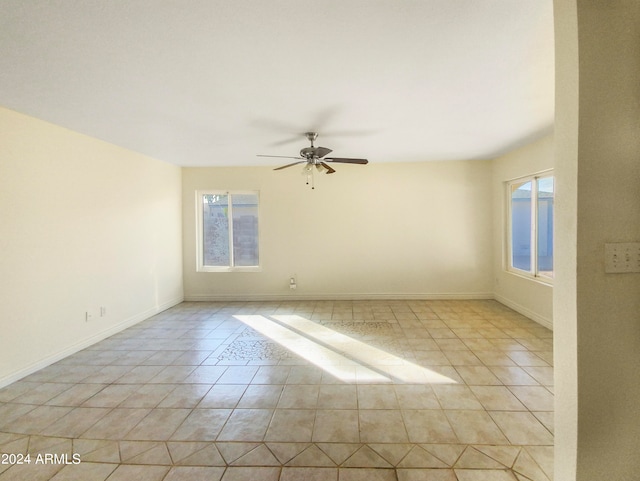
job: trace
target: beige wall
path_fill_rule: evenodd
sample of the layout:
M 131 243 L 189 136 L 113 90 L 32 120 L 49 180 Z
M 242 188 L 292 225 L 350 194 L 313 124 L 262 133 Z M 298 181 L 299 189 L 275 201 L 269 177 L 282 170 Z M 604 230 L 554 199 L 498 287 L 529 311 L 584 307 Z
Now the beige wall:
M 552 298 L 553 292 L 551 285 L 520 276 L 506 270 L 506 244 L 507 240 L 506 225 L 506 205 L 505 182 L 516 178 L 534 174 L 554 167 L 554 147 L 553 136 L 550 135 L 542 139 L 494 160 L 493 165 L 493 218 L 494 228 L 493 249 L 494 271 L 494 293 L 497 300 L 549 328 L 553 328 Z
M 257 168 L 187 168 L 183 170 L 184 282 L 186 299 L 277 298 L 332 298 L 491 297 L 493 272 L 491 166 L 490 161 L 461 161 L 456 162 L 402 163 L 371 163 L 367 166 L 337 165 L 337 174 L 318 176 L 315 191 L 306 185 L 299 166 L 274 173 L 271 167 Z M 195 271 L 195 193 L 197 189 L 260 190 L 261 251 L 262 271 L 258 273 L 199 273 Z M 297 275 L 298 290 L 289 290 L 288 278 Z
M 181 172 L 178 168 L 23 115 L 0 108 L 0 380 L 1 386 L 182 300 L 181 263 Z M 84 322 L 87 309 L 95 317 L 89 322 Z M 100 306 L 106 307 L 106 314 L 100 318 Z
M 556 229 L 556 257 L 562 261 L 557 264 L 554 298 L 556 401 L 555 417 L 556 447 L 556 479 L 569 481 L 632 480 L 640 473 L 640 310 L 640 274 L 608 274 L 604 272 L 604 244 L 615 242 L 640 242 L 640 41 L 640 3 L 636 0 L 555 0 L 557 77 L 556 88 L 557 224 L 564 227 Z

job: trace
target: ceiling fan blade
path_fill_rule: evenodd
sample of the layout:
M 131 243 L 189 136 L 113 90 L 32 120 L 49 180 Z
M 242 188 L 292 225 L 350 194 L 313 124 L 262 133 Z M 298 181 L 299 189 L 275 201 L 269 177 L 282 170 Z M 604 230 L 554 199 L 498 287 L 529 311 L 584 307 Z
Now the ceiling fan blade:
M 302 160 L 297 162 L 296 162 L 278 167 L 272 170 L 280 170 L 296 165 L 306 162 L 306 160 Z
M 256 155 L 260 157 L 277 158 L 284 158 L 291 159 L 306 160 L 301 157 L 290 156 L 270 155 L 258 154 Z
M 368 159 L 348 158 L 326 158 L 325 161 L 329 162 L 344 163 L 359 164 L 363 165 L 368 163 Z
M 328 148 L 324 147 L 316 147 L 316 156 L 319 158 L 321 158 L 328 154 L 332 152 L 332 150 Z
M 337 171 L 334 170 L 334 169 L 324 162 L 319 163 L 327 170 L 326 174 L 331 174 Z

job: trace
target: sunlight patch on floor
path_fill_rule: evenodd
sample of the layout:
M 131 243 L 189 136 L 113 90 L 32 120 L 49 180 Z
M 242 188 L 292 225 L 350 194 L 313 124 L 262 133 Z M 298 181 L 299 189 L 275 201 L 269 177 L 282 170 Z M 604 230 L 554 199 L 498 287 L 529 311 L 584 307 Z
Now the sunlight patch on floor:
M 395 379 L 408 383 L 451 384 L 457 381 L 432 370 L 415 364 L 400 357 L 335 331 L 297 315 L 274 315 L 272 319 L 259 315 L 236 315 L 234 317 L 258 332 L 274 341 L 295 354 L 321 368 L 338 379 L 347 382 L 372 382 L 376 383 L 391 382 Z

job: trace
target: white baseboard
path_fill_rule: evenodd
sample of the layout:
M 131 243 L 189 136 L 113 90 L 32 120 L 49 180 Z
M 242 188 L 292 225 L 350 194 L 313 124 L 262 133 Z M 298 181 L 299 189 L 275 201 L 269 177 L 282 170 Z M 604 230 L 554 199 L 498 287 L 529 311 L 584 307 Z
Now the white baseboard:
M 124 320 L 113 326 L 89 337 L 73 344 L 53 354 L 39 360 L 23 368 L 0 379 L 0 388 L 4 387 L 73 354 L 111 336 L 148 318 L 156 314 L 172 307 L 182 302 L 183 298 L 181 297 L 170 300 Z
M 493 293 L 381 293 L 376 294 L 368 293 L 326 293 L 324 294 L 291 294 L 287 295 L 273 294 L 248 294 L 190 295 L 185 295 L 184 300 L 189 302 L 208 301 L 285 301 L 297 300 L 299 301 L 328 300 L 467 300 L 474 299 L 479 300 L 490 299 L 494 299 Z
M 523 306 L 504 297 L 499 295 L 494 295 L 495 300 L 532 320 L 553 331 L 553 321 Z

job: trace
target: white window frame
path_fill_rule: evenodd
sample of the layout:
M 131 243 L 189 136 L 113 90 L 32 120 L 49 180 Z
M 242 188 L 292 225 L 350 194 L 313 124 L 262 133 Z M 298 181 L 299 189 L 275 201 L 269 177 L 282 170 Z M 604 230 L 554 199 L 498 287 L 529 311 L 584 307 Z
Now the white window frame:
M 541 178 L 554 177 L 554 199 L 555 197 L 555 178 L 553 168 L 530 175 L 509 180 L 505 182 L 506 214 L 506 253 L 504 266 L 506 271 L 521 276 L 538 281 L 545 284 L 553 285 L 553 277 L 541 275 L 538 270 L 538 180 Z M 513 252 L 512 241 L 513 237 L 512 226 L 512 185 L 521 183 L 532 182 L 531 206 L 532 204 L 531 221 L 530 247 L 531 255 L 531 269 L 528 271 L 512 266 Z
M 232 191 L 222 190 L 198 190 L 196 193 L 196 272 L 260 272 L 262 269 L 260 264 L 261 260 L 260 251 L 261 253 L 260 218 L 261 204 L 259 191 L 247 190 L 237 190 Z M 234 260 L 233 245 L 233 195 L 246 195 L 247 194 L 256 195 L 258 198 L 258 240 L 259 266 L 237 266 L 233 265 Z M 209 266 L 204 264 L 204 206 L 202 199 L 204 195 L 225 195 L 229 196 L 228 218 L 229 220 L 229 266 Z

